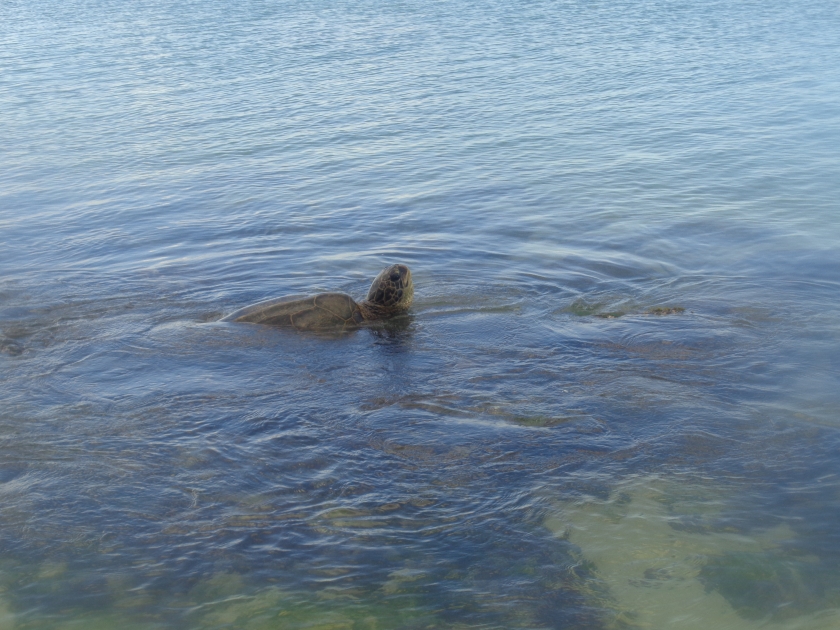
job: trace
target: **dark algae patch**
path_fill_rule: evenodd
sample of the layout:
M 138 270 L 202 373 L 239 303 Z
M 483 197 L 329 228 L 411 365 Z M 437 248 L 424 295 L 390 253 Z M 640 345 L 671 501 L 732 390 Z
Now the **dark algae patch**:
M 584 298 L 578 298 L 570 305 L 560 311 L 579 317 L 595 317 L 603 319 L 615 319 L 630 315 L 653 315 L 660 316 L 684 314 L 686 309 L 680 306 L 657 306 L 646 309 L 632 300 L 617 300 L 591 301 Z
M 685 308 L 677 306 L 670 306 L 668 307 L 656 307 L 648 310 L 647 313 L 649 314 L 661 316 L 663 315 L 680 314 L 685 313 Z

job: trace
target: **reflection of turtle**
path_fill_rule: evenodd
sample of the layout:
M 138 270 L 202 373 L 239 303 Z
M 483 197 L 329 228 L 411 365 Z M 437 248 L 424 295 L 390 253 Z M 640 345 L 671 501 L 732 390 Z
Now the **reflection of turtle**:
M 259 303 L 239 310 L 226 317 L 221 321 L 244 322 L 280 326 L 292 326 L 300 330 L 351 327 L 367 321 L 383 319 L 403 313 L 409 308 L 413 298 L 413 285 L 410 271 L 406 265 L 397 264 L 384 269 L 375 279 L 365 300 L 357 303 L 349 295 L 341 293 L 324 293 L 306 298 L 278 298 Z

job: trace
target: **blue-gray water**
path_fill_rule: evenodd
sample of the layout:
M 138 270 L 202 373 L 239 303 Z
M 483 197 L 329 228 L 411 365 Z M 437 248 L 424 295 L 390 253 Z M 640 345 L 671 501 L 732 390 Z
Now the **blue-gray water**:
M 258 628 L 361 629 L 836 628 L 840 625 L 840 205 L 840 5 L 834 0 L 662 0 L 385 2 L 2 0 L 0 21 L 0 628 Z M 343 335 L 322 335 L 216 322 L 226 313 L 268 297 L 338 290 L 362 297 L 375 273 L 393 261 L 411 266 L 417 290 L 410 316 Z

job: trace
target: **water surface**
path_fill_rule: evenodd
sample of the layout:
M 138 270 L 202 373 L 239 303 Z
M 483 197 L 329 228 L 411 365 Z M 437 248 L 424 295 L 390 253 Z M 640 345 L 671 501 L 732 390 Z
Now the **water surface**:
M 144 2 L 8 0 L 0 14 L 0 628 L 483 628 L 835 628 L 840 622 L 840 322 L 838 317 L 840 160 L 840 6 L 830 0 L 770 1 L 420 2 Z M 338 336 L 217 322 L 225 313 L 272 296 L 342 290 L 361 299 L 379 269 L 396 261 L 411 266 L 417 290 L 410 315 Z

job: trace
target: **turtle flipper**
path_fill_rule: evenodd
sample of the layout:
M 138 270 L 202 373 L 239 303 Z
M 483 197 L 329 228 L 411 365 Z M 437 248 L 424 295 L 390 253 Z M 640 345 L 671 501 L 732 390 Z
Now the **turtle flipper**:
M 312 307 L 295 313 L 290 316 L 290 320 L 291 325 L 300 330 L 308 330 L 330 328 L 339 328 L 343 326 L 345 321 L 338 318 L 328 312 L 316 307 Z
M 348 326 L 354 326 L 363 320 L 358 306 L 349 295 L 338 293 L 317 294 L 312 300 L 312 306 L 291 314 L 291 324 L 296 328 L 302 330 L 342 328 Z

